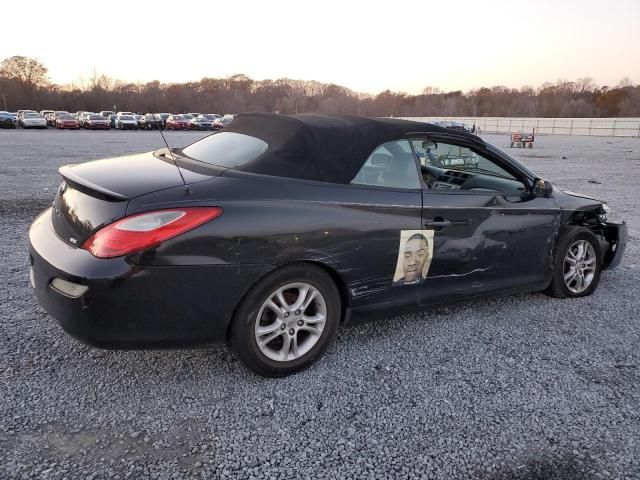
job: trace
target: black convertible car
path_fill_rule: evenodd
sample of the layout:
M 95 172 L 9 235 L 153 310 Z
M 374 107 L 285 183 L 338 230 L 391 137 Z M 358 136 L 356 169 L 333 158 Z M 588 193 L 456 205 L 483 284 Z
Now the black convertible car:
M 543 290 L 556 297 L 581 297 L 594 292 L 602 269 L 618 266 L 627 242 L 627 225 L 607 223 L 605 203 L 573 193 L 559 191 L 512 158 L 473 135 L 427 124 L 400 120 L 334 116 L 242 114 L 223 131 L 184 147 L 61 167 L 62 182 L 52 207 L 41 214 L 30 228 L 31 281 L 40 302 L 68 333 L 92 345 L 109 348 L 135 348 L 205 344 L 228 338 L 244 363 L 260 375 L 277 376 L 301 370 L 319 358 L 332 340 L 339 325 L 355 315 L 389 308 L 414 309 L 488 295 Z

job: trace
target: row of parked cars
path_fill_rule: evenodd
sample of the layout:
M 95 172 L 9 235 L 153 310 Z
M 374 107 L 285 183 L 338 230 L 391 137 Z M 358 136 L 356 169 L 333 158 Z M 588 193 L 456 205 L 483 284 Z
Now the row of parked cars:
M 0 111 L 0 128 L 15 128 L 19 126 L 23 128 L 42 128 L 53 127 L 61 129 L 77 129 L 81 128 L 90 129 L 147 130 L 219 130 L 230 124 L 235 116 L 231 114 L 222 115 L 216 114 L 189 113 L 181 114 L 160 113 L 154 114 L 138 114 L 131 112 L 123 112 L 103 111 L 97 112 L 79 111 L 75 113 L 64 111 L 43 110 L 39 112 L 31 110 L 20 110 L 15 113 Z

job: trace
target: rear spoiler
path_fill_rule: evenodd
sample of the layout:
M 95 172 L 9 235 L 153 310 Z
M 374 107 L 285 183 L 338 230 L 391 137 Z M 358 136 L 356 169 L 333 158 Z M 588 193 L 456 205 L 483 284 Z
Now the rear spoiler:
M 97 196 L 108 201 L 124 201 L 129 199 L 126 196 L 116 192 L 114 192 L 91 182 L 79 176 L 72 171 L 73 164 L 69 165 L 66 165 L 59 168 L 59 172 L 66 182 L 75 188 L 94 197 Z

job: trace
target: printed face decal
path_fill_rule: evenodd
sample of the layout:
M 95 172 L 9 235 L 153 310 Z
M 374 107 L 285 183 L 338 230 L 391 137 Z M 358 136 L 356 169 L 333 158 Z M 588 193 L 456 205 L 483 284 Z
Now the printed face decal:
M 434 234 L 433 230 L 402 230 L 400 234 L 399 254 L 393 281 L 393 286 L 416 284 L 423 282 L 427 275 L 431 262 L 433 254 L 433 240 Z

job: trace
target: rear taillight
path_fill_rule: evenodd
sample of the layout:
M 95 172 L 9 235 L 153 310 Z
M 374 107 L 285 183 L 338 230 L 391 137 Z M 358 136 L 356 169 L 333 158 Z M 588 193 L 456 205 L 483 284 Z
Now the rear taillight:
M 160 210 L 142 213 L 126 217 L 106 226 L 93 234 L 84 242 L 81 248 L 87 250 L 97 257 L 102 258 L 111 258 L 129 254 L 156 246 L 167 240 L 182 234 L 222 215 L 223 209 L 219 207 L 193 207 L 188 208 Z

